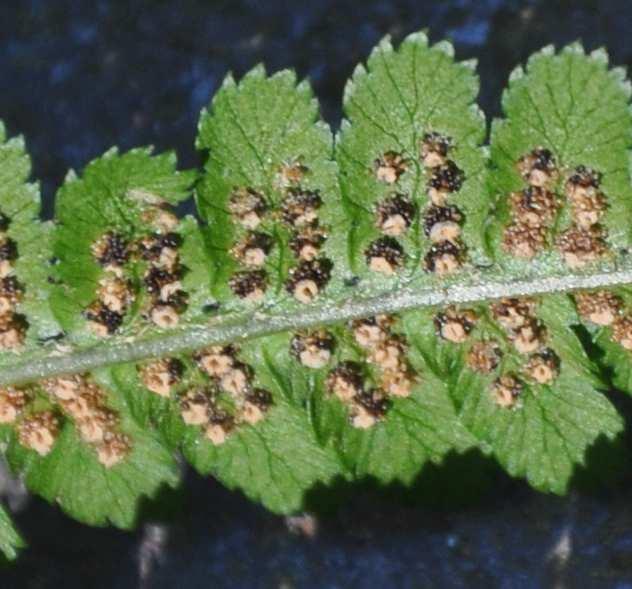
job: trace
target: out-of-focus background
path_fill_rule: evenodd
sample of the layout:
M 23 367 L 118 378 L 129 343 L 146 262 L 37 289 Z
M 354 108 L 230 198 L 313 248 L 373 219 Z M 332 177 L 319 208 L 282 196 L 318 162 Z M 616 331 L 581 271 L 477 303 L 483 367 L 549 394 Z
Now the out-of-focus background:
M 579 471 L 568 498 L 541 495 L 503 476 L 493 463 L 477 455 L 450 458 L 445 466 L 424 471 L 414 490 L 375 489 L 368 485 L 325 490 L 308 498 L 314 517 L 285 519 L 270 514 L 213 481 L 187 472 L 184 488 L 144 507 L 142 525 L 133 533 L 87 528 L 69 520 L 57 509 L 25 494 L 19 483 L 0 473 L 0 494 L 8 502 L 30 546 L 14 566 L 0 570 L 0 588 L 258 588 L 526 588 L 632 588 L 632 472 L 629 459 L 632 443 L 627 437 L 610 446 L 597 445 Z M 452 39 L 460 58 L 478 57 L 482 84 L 481 105 L 490 117 L 500 115 L 500 95 L 512 68 L 545 44 L 562 45 L 580 38 L 588 49 L 606 45 L 615 65 L 632 64 L 632 3 L 624 0 L 434 0 L 318 0 L 299 2 L 268 0 L 143 0 L 3 0 L 0 4 L 0 114 L 11 134 L 23 133 L 44 191 L 46 216 L 51 216 L 55 191 L 69 168 L 79 168 L 114 144 L 124 149 L 145 144 L 176 150 L 183 167 L 197 165 L 193 142 L 199 110 L 209 101 L 229 69 L 239 76 L 261 61 L 272 71 L 289 67 L 313 82 L 325 118 L 336 127 L 340 123 L 342 87 L 356 65 L 387 32 L 396 40 L 413 31 L 429 28 L 431 40 Z M 632 426 L 631 401 L 614 394 L 613 399 Z

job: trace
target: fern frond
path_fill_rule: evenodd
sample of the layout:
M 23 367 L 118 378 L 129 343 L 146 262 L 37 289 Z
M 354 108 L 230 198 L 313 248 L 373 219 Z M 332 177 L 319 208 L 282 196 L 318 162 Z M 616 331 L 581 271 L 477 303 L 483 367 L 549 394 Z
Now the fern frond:
M 566 491 L 574 470 L 600 435 L 612 440 L 622 431 L 623 421 L 602 392 L 611 385 L 602 367 L 613 368 L 615 386 L 632 391 L 629 353 L 632 348 L 630 233 L 630 86 L 621 70 L 609 70 L 604 51 L 588 55 L 576 44 L 556 53 L 547 47 L 514 73 L 503 99 L 504 119 L 493 122 L 490 148 L 483 145 L 487 122 L 475 103 L 479 85 L 473 62 L 457 62 L 448 42 L 430 46 L 424 34 L 414 34 L 395 49 L 386 38 L 354 73 L 344 93 L 345 120 L 335 141 L 308 84 L 287 71 L 270 76 L 259 66 L 238 82 L 229 75 L 200 120 L 196 145 L 207 158 L 202 171 L 177 172 L 175 156 L 146 149 L 107 152 L 79 174 L 71 171 L 57 196 L 55 224 L 38 222 L 39 198 L 21 138 L 8 140 L 0 128 L 0 428 L 11 467 L 24 474 L 27 486 L 84 522 L 130 527 L 140 498 L 179 482 L 175 456 L 178 451 L 196 468 L 281 514 L 301 509 L 307 491 L 340 478 L 411 484 L 428 462 L 440 463 L 448 453 L 478 448 L 495 458 L 513 476 L 525 477 L 536 489 L 559 493 Z M 576 332 L 582 320 L 605 355 L 597 362 L 586 352 Z M 173 207 L 194 196 L 199 218 L 178 218 Z
M 25 545 L 23 540 L 17 531 L 9 515 L 3 506 L 0 506 L 0 553 L 2 553 L 7 560 L 13 560 L 17 558 L 20 549 L 24 548 Z

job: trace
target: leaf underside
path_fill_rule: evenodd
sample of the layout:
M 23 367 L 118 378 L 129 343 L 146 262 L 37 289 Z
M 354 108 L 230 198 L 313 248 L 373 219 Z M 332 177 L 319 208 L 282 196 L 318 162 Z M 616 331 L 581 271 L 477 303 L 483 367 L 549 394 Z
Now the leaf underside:
M 0 390 L 0 429 L 9 463 L 30 488 L 81 521 L 94 525 L 134 526 L 140 500 L 179 483 L 178 452 L 195 468 L 280 514 L 301 510 L 307 491 L 340 480 L 374 479 L 381 483 L 413 484 L 426 464 L 440 464 L 448 454 L 477 449 L 495 458 L 510 475 L 524 478 L 538 490 L 563 494 L 595 440 L 617 438 L 624 422 L 602 392 L 614 386 L 632 392 L 629 268 L 631 193 L 629 154 L 632 121 L 629 85 L 622 70 L 610 69 L 604 51 L 587 54 L 576 44 L 556 53 L 547 47 L 514 72 L 503 98 L 504 119 L 493 121 L 489 147 L 484 145 L 487 121 L 476 104 L 478 80 L 473 62 L 456 62 L 450 43 L 429 44 L 424 34 L 414 34 L 395 49 L 386 38 L 355 71 L 344 92 L 345 119 L 336 137 L 322 120 L 311 88 L 287 70 L 270 76 L 259 66 L 237 83 L 230 75 L 201 115 L 196 146 L 206 157 L 201 171 L 178 171 L 175 156 L 146 149 L 107 152 L 79 174 L 71 171 L 57 194 L 55 223 L 40 223 L 38 186 L 30 182 L 30 164 L 22 139 L 8 139 L 0 127 Z M 540 281 L 542 293 L 497 300 L 490 283 L 508 285 Z M 12 558 L 21 541 L 0 511 L 0 549 Z M 576 334 L 583 323 L 602 355 L 597 362 Z M 176 216 L 175 206 L 194 197 L 198 218 Z M 616 276 L 617 287 L 601 288 L 596 276 Z M 572 292 L 574 282 L 595 285 L 594 291 Z M 407 296 L 428 293 L 422 304 L 406 303 Z M 463 286 L 479 294 L 459 298 Z M 368 312 L 353 312 L 354 300 Z

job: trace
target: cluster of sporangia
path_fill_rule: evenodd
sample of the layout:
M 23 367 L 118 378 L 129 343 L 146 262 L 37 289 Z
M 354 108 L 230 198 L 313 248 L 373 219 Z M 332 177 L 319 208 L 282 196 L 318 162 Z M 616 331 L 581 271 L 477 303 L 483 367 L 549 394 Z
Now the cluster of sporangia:
M 185 271 L 180 263 L 178 249 L 181 244 L 181 236 L 175 232 L 179 221 L 163 202 L 148 207 L 142 212 L 143 219 L 152 229 L 151 233 L 137 240 L 129 240 L 120 233 L 108 231 L 92 245 L 92 254 L 97 263 L 103 268 L 104 274 L 100 280 L 96 300 L 83 312 L 91 328 L 99 336 L 113 335 L 122 324 L 126 313 L 135 301 L 137 293 L 132 280 L 131 264 L 140 261 L 147 262 L 147 267 L 143 276 L 143 283 L 149 302 L 143 310 L 143 315 L 157 326 L 167 328 L 175 326 L 179 320 L 179 315 L 186 310 L 188 296 L 182 289 L 181 279 Z
M 512 298 L 499 300 L 491 306 L 492 317 L 505 330 L 508 342 L 519 355 L 525 356 L 520 374 L 509 372 L 500 374 L 491 384 L 491 389 L 495 402 L 502 407 L 512 407 L 516 405 L 524 388 L 524 381 L 544 385 L 552 383 L 559 374 L 560 360 L 553 350 L 546 346 L 547 334 L 545 328 L 535 315 L 536 302 L 529 299 Z M 435 316 L 435 325 L 438 333 L 443 339 L 456 344 L 464 344 L 480 318 L 471 310 L 460 311 L 451 307 Z M 466 354 L 466 363 L 469 368 L 482 374 L 491 374 L 499 368 L 503 354 L 501 344 L 492 338 L 487 338 L 472 342 Z
M 525 259 L 531 259 L 546 248 L 557 219 L 557 214 L 564 201 L 556 194 L 555 189 L 561 174 L 553 154 L 547 149 L 538 147 L 518 161 L 518 170 L 528 186 L 524 190 L 510 194 L 511 215 L 512 219 L 503 236 L 503 248 L 513 255 Z M 578 268 L 598 259 L 607 252 L 605 231 L 599 222 L 607 207 L 607 198 L 600 189 L 602 174 L 581 164 L 569 174 L 564 185 L 565 201 L 570 204 L 572 224 L 555 239 L 555 245 L 569 267 Z
M 455 205 L 449 205 L 447 201 L 450 194 L 460 190 L 464 181 L 464 173 L 447 155 L 454 146 L 451 138 L 436 132 L 424 134 L 420 147 L 419 158 L 427 173 L 427 191 L 430 202 L 424 213 L 423 226 L 424 234 L 433 243 L 424 259 L 425 269 L 440 276 L 452 273 L 463 264 L 465 249 L 460 240 L 461 228 L 464 218 L 462 213 Z M 408 195 L 395 192 L 379 203 L 376 210 L 376 226 L 385 235 L 371 243 L 365 251 L 368 266 L 373 271 L 391 275 L 402 265 L 405 251 L 396 238 L 401 237 L 412 225 L 415 214 L 415 207 Z M 374 172 L 378 181 L 391 185 L 396 184 L 409 167 L 411 162 L 398 153 L 389 150 L 374 162 Z
M 394 318 L 384 315 L 354 321 L 350 326 L 356 342 L 364 354 L 367 362 L 375 368 L 375 374 L 370 378 L 366 375 L 363 363 L 348 360 L 341 362 L 329 372 L 326 381 L 327 390 L 341 401 L 348 409 L 351 424 L 355 427 L 365 429 L 374 425 L 385 416 L 390 404 L 389 397 L 406 397 L 410 395 L 416 376 L 406 358 L 407 343 L 403 337 L 392 332 Z M 291 342 L 291 353 L 301 364 L 309 368 L 318 369 L 325 367 L 331 359 L 335 344 L 334 336 L 330 332 L 321 329 L 310 333 L 295 335 Z M 378 385 L 372 386 L 369 381 Z
M 47 455 L 52 449 L 60 430 L 63 416 L 72 420 L 81 439 L 95 449 L 99 462 L 108 468 L 120 462 L 131 450 L 131 443 L 129 437 L 119 431 L 119 415 L 105 405 L 106 392 L 86 377 L 76 375 L 47 379 L 41 383 L 41 387 L 47 398 L 42 398 L 38 388 L 22 389 L 14 387 L 0 388 L 0 424 L 14 424 L 20 444 L 42 456 Z M 38 403 L 50 406 L 44 410 L 35 408 Z
M 254 386 L 255 375 L 252 368 L 238 359 L 238 349 L 234 346 L 213 346 L 195 354 L 194 359 L 198 367 L 210 380 L 209 385 L 186 388 L 175 396 L 179 404 L 181 417 L 187 425 L 201 427 L 206 438 L 215 445 L 220 445 L 225 442 L 229 434 L 242 423 L 253 425 L 260 421 L 273 403 L 272 395 L 266 390 Z M 161 359 L 140 367 L 140 376 L 145 387 L 159 396 L 170 398 L 179 384 L 183 382 L 184 364 L 176 359 Z M 222 399 L 222 393 L 226 395 L 228 399 Z
M 319 225 L 318 210 L 323 204 L 319 191 L 304 189 L 301 184 L 309 169 L 298 160 L 282 165 L 277 176 L 277 187 L 284 196 L 278 211 L 265 198 L 264 194 L 250 187 L 235 189 L 230 196 L 228 208 L 236 224 L 243 229 L 243 233 L 230 252 L 242 268 L 230 278 L 229 287 L 241 299 L 257 301 L 264 296 L 268 282 L 266 271 L 263 267 L 275 241 L 271 235 L 257 229 L 268 217 L 272 220 L 280 219 L 292 232 L 289 245 L 299 264 L 290 269 L 285 285 L 286 290 L 302 303 L 310 303 L 331 279 L 332 261 L 318 255 L 327 237 L 326 230 Z
M 0 212 L 0 349 L 11 349 L 19 346 L 23 343 L 28 325 L 24 316 L 17 313 L 17 306 L 23 297 L 23 288 L 14 274 L 14 265 L 18 255 L 16 243 L 8 236 L 7 232 L 11 221 Z

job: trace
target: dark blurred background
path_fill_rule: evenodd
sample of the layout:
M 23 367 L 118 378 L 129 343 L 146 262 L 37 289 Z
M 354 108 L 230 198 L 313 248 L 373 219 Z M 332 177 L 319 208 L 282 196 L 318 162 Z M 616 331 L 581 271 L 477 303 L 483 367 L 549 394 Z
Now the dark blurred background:
M 58 510 L 24 494 L 19 483 L 0 476 L 0 492 L 10 504 L 30 545 L 15 566 L 0 570 L 0 588 L 268 588 L 426 587 L 451 588 L 632 588 L 631 442 L 626 436 L 614 444 L 598 443 L 578 472 L 569 497 L 559 498 L 537 494 L 518 481 L 509 481 L 492 463 L 475 454 L 449 458 L 443 467 L 426 469 L 413 490 L 374 488 L 369 481 L 363 485 L 315 490 L 307 501 L 314 518 L 284 519 L 267 513 L 238 495 L 187 471 L 185 488 L 144 506 L 143 523 L 135 533 L 91 529 L 72 522 Z M 46 216 L 51 214 L 54 193 L 69 168 L 79 168 L 114 144 L 126 148 L 146 144 L 177 151 L 182 167 L 197 165 L 193 142 L 198 115 L 230 69 L 239 76 L 261 61 L 272 71 L 290 66 L 312 81 L 326 120 L 338 126 L 343 86 L 356 65 L 387 32 L 397 41 L 410 32 L 428 28 L 432 40 L 453 39 L 459 58 L 478 57 L 482 84 L 481 105 L 490 117 L 499 115 L 501 92 L 512 68 L 545 44 L 562 45 L 580 38 L 588 49 L 606 45 L 615 65 L 632 64 L 632 4 L 625 0 L 473 0 L 416 1 L 410 0 L 319 0 L 289 3 L 274 0 L 160 1 L 1 0 L 0 5 L 0 115 L 11 134 L 25 134 L 36 176 L 43 183 Z M 613 400 L 631 423 L 630 401 L 614 393 Z

